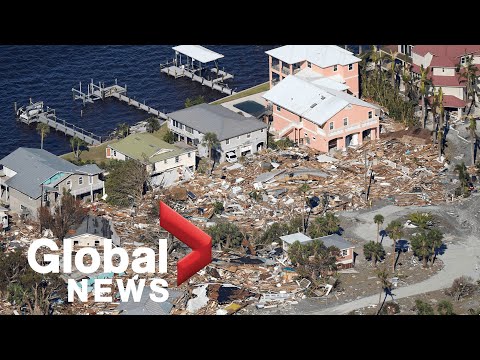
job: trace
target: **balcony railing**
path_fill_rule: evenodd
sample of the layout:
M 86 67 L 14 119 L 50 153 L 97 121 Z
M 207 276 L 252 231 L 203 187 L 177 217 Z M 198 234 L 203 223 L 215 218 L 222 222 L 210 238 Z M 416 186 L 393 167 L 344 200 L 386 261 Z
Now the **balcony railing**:
M 271 68 L 277 71 L 280 71 L 280 64 L 272 64 Z
M 289 67 L 282 67 L 282 73 L 288 75 L 290 75 L 291 74 L 290 69 Z
M 90 191 L 94 191 L 98 190 L 103 189 L 103 182 L 102 182 L 91 185 L 88 185 L 84 186 L 81 188 L 73 190 L 71 192 L 72 195 L 77 196 L 84 194 L 90 193 Z
M 294 68 L 293 70 L 293 74 L 296 74 L 302 70 L 301 68 Z

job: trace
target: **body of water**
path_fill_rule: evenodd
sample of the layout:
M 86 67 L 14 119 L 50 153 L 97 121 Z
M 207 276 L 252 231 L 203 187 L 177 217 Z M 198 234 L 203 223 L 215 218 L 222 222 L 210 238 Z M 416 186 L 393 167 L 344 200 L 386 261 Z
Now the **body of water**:
M 172 59 L 173 54 L 172 45 L 138 46 L 107 46 L 37 45 L 33 46 L 0 46 L 0 159 L 19 147 L 40 147 L 40 137 L 33 125 L 29 126 L 15 121 L 14 102 L 19 106 L 27 104 L 30 98 L 34 101 L 44 101 L 44 104 L 54 108 L 58 117 L 100 135 L 106 135 L 112 132 L 117 124 L 124 122 L 132 124 L 147 118 L 148 114 L 111 98 L 84 106 L 80 100 L 73 101 L 71 87 L 78 87 L 79 80 L 85 85 L 92 79 L 98 84 L 99 80 L 109 86 L 117 78 L 120 85 L 127 84 L 129 96 L 141 101 L 145 100 L 147 105 L 166 113 L 183 108 L 186 98 L 203 95 L 208 102 L 226 96 L 186 79 L 175 79 L 160 73 L 159 64 Z M 226 71 L 234 74 L 235 78 L 228 84 L 237 91 L 268 81 L 268 58 L 265 52 L 274 46 L 236 45 L 206 45 L 209 49 L 222 53 L 225 57 L 219 60 L 220 67 L 224 66 Z M 71 151 L 68 137 L 61 133 L 57 133 L 52 129 L 44 142 L 44 149 L 58 155 Z

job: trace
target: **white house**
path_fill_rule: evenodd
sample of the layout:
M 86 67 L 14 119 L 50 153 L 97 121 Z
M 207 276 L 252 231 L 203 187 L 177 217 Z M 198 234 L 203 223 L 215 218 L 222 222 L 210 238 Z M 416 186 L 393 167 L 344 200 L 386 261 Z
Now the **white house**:
M 251 117 L 246 117 L 219 105 L 201 104 L 168 114 L 168 127 L 174 133 L 176 140 L 184 142 L 191 145 L 197 146 L 199 157 L 209 157 L 208 150 L 202 143 L 205 133 L 215 133 L 221 145 L 211 151 L 213 155 L 220 162 L 225 161 L 227 154 L 239 157 L 255 153 L 263 149 L 267 146 L 267 125 L 258 119 Z

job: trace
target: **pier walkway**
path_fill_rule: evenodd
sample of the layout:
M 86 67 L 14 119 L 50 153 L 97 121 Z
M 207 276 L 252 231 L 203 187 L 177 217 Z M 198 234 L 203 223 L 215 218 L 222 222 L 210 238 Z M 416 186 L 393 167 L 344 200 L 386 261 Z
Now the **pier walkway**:
M 29 125 L 33 123 L 42 123 L 46 124 L 57 131 L 63 132 L 66 135 L 79 138 L 90 145 L 98 145 L 110 139 L 110 137 L 102 137 L 57 117 L 54 109 L 47 107 L 45 111 L 43 101 L 33 103 L 30 99 L 30 104 L 25 107 L 20 107 L 16 112 L 17 120 Z
M 105 86 L 105 83 L 94 84 L 93 80 L 88 84 L 86 93 L 82 91 L 82 83 L 79 84 L 79 89 L 72 88 L 72 91 L 74 100 L 82 100 L 84 105 L 87 103 L 92 103 L 98 100 L 103 100 L 110 97 L 117 99 L 130 105 L 136 108 L 144 111 L 159 118 L 167 119 L 167 116 L 163 113 L 145 104 L 131 98 L 127 96 L 127 84 L 123 87 L 119 85 L 115 79 L 115 84 L 111 86 Z

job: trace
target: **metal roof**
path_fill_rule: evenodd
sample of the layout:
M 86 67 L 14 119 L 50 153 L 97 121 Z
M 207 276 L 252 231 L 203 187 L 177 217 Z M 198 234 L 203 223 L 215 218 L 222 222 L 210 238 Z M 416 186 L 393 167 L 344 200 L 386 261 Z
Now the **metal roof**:
M 140 161 L 144 161 L 144 157 L 146 157 L 150 163 L 155 163 L 167 159 L 173 158 L 182 154 L 195 151 L 195 148 L 190 146 L 178 146 L 174 144 L 170 144 L 149 133 L 135 133 L 137 134 L 132 134 L 123 139 L 118 142 L 109 145 L 109 147 L 133 159 Z
M 308 61 L 320 67 L 324 68 L 336 65 L 340 65 L 344 66 L 350 64 L 356 63 L 362 60 L 354 56 L 352 52 L 341 48 L 335 45 L 286 45 L 265 52 L 267 54 L 289 64 L 293 64 L 307 60 Z
M 349 87 L 343 83 L 346 83 L 342 78 L 336 75 L 330 77 L 326 77 L 318 73 L 307 67 L 298 72 L 295 76 L 315 85 L 319 85 L 339 91 L 343 91 L 348 89 Z
M 267 128 L 267 125 L 258 119 L 251 117 L 245 117 L 230 110 L 220 105 L 201 104 L 168 114 L 168 117 L 194 129 L 203 134 L 210 132 L 215 133 L 219 141 L 221 141 L 263 129 Z
M 188 56 L 203 63 L 206 63 L 217 60 L 224 57 L 224 55 L 217 53 L 202 46 L 198 45 L 181 45 L 171 48 L 180 53 Z
M 315 240 L 321 240 L 326 247 L 334 246 L 341 250 L 350 248 L 354 247 L 354 245 L 346 240 L 341 236 L 337 234 L 333 234 L 326 236 L 314 239 Z
M 295 241 L 299 241 L 301 243 L 312 241 L 312 239 L 308 236 L 302 233 L 297 233 L 293 234 L 282 236 L 279 238 L 283 241 L 289 244 L 293 244 Z
M 55 175 L 59 173 L 79 173 L 95 175 L 101 172 L 101 169 L 94 165 L 77 166 L 45 150 L 39 149 L 21 147 L 0 160 L 0 164 L 11 170 L 15 171 L 17 174 L 12 177 L 5 182 L 9 187 L 13 188 L 34 199 L 36 199 L 41 196 L 41 184 Z
M 378 107 L 355 97 L 344 92 L 335 90 L 321 85 L 309 82 L 294 75 L 289 75 L 262 96 L 267 100 L 321 126 L 327 122 L 332 117 L 350 104 L 355 105 L 362 106 L 374 109 L 378 109 Z

